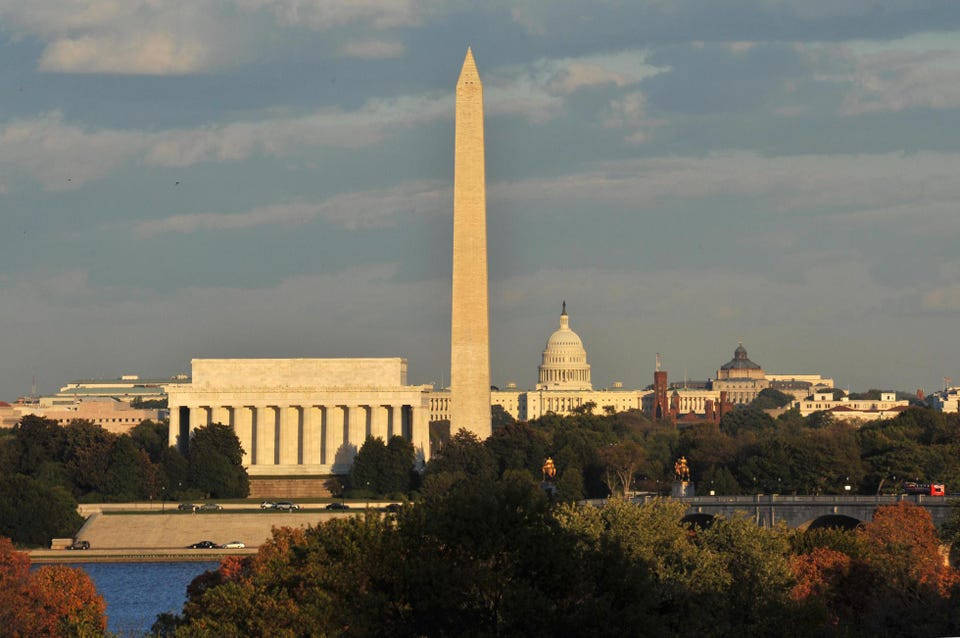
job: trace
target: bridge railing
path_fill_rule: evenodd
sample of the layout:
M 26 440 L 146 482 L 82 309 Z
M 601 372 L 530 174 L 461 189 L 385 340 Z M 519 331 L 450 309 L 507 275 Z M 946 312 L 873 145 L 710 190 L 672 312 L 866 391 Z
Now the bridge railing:
M 871 505 L 875 506 L 891 504 L 902 501 L 928 506 L 949 506 L 953 500 L 949 497 L 922 495 L 794 495 L 764 494 L 733 496 L 658 497 L 652 494 L 635 496 L 630 499 L 633 503 L 645 503 L 660 498 L 675 500 L 693 506 L 730 505 L 749 507 L 776 505 L 806 504 L 804 505 L 826 504 L 839 506 L 848 505 Z M 602 506 L 608 499 L 589 499 L 583 502 L 596 506 Z
M 723 496 L 663 497 L 693 505 L 740 505 L 747 506 L 777 504 L 823 504 L 846 505 L 884 505 L 904 501 L 928 505 L 947 505 L 949 499 L 941 496 L 915 495 L 902 494 L 898 495 L 792 495 L 770 494 L 754 494 L 756 495 Z M 658 497 L 650 495 L 634 497 L 633 502 L 647 502 Z

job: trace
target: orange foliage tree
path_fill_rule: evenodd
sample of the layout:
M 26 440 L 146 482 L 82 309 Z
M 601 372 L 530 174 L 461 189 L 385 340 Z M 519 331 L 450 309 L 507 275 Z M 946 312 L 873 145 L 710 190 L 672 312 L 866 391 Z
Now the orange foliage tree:
M 940 552 L 940 543 L 930 514 L 925 508 L 906 502 L 878 507 L 872 520 L 860 533 L 866 541 L 867 557 L 895 587 L 908 587 L 914 584 L 937 587 L 941 595 L 946 595 L 957 582 L 957 572 L 945 564 L 943 556 Z
M 819 547 L 792 557 L 791 566 L 796 582 L 791 593 L 795 600 L 821 605 L 830 623 L 841 635 L 858 636 L 885 635 L 954 635 L 960 627 L 960 616 L 957 611 L 960 594 L 958 572 L 944 563 L 935 529 L 928 510 L 910 503 L 903 502 L 877 508 L 872 521 L 854 533 L 854 557 L 836 548 Z
M 26 553 L 15 551 L 9 539 L 0 537 L 0 626 L 2 635 L 11 637 L 81 635 L 100 635 L 106 630 L 105 602 L 86 573 L 81 570 L 60 566 L 45 566 L 30 572 L 30 560 Z

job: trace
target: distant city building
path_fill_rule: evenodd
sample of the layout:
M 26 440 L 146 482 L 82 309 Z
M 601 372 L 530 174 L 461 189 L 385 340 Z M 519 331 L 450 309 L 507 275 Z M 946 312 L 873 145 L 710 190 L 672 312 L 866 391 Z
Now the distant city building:
M 881 392 L 879 400 L 867 399 L 854 399 L 844 396 L 835 399 L 833 393 L 817 392 L 810 397 L 797 401 L 793 404 L 799 411 L 801 415 L 805 417 L 817 412 L 828 412 L 837 420 L 846 421 L 857 419 L 867 421 L 881 419 L 892 418 L 909 408 L 909 400 L 897 400 L 895 392 Z
M 947 413 L 956 413 L 960 412 L 960 386 L 953 386 L 927 396 L 927 400 L 930 407 L 939 411 Z
M 102 379 L 84 379 L 72 381 L 61 387 L 56 394 L 39 398 L 42 405 L 50 406 L 76 399 L 95 398 L 113 398 L 130 403 L 136 399 L 143 401 L 166 399 L 165 386 L 172 382 L 182 382 L 188 379 L 187 375 L 180 375 L 170 378 L 146 378 L 142 379 L 137 375 L 124 375 L 118 378 Z
M 769 382 L 761 366 L 748 358 L 747 351 L 741 342 L 735 350 L 733 359 L 721 366 L 717 371 L 716 379 L 712 383 L 712 389 L 717 392 L 726 391 L 730 401 L 735 404 L 746 404 L 752 402 L 763 389 L 769 387 Z
M 17 424 L 21 416 L 19 411 L 14 408 L 10 403 L 0 401 L 0 428 L 10 428 Z
M 723 402 L 733 405 L 742 405 L 750 403 L 766 388 L 775 389 L 799 400 L 807 397 L 817 390 L 833 387 L 834 380 L 818 374 L 780 374 L 766 373 L 760 365 L 750 360 L 746 349 L 741 342 L 734 352 L 734 358 L 717 369 L 717 378 L 704 381 L 688 381 L 667 383 L 667 372 L 659 369 L 654 374 L 654 391 L 644 396 L 643 411 L 653 418 L 662 418 L 668 414 L 705 416 L 709 413 L 716 414 Z
M 29 402 L 25 401 L 7 405 L 17 414 L 16 421 L 25 416 L 31 414 L 55 421 L 61 425 L 66 425 L 75 420 L 86 420 L 101 426 L 108 431 L 118 434 L 126 433 L 145 420 L 159 422 L 166 418 L 166 409 L 140 409 L 131 407 L 130 404 L 111 397 L 93 397 L 59 401 L 55 403 Z M 4 418 L 5 407 L 0 406 L 0 418 Z

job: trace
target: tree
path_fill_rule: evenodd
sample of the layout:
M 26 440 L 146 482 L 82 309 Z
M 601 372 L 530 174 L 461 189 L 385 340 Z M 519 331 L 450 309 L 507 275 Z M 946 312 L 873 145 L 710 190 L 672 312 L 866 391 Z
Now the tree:
M 752 409 L 767 410 L 776 409 L 788 405 L 794 401 L 793 396 L 784 393 L 773 388 L 764 388 L 759 392 L 757 396 L 749 405 Z
M 592 401 L 588 401 L 578 406 L 576 406 L 570 411 L 574 414 L 579 415 L 591 415 L 597 406 L 596 402 Z
M 866 545 L 867 559 L 881 570 L 887 582 L 895 588 L 908 589 L 915 585 L 928 585 L 940 588 L 942 594 L 955 584 L 955 571 L 945 567 L 939 549 L 939 539 L 930 514 L 926 509 L 908 502 L 900 502 L 896 504 L 878 507 L 873 518 L 860 533 Z
M 242 465 L 242 449 L 238 438 L 229 426 L 218 424 L 211 424 L 197 429 L 190 441 L 188 455 L 189 468 L 188 473 L 190 486 L 215 498 L 243 498 L 249 494 L 249 479 L 245 469 Z
M 509 424 L 516 422 L 516 419 L 500 405 L 491 405 L 491 421 L 492 431 L 496 432 L 499 429 Z
M 0 626 L 5 636 L 87 636 L 102 635 L 106 629 L 105 602 L 86 573 L 81 570 L 58 565 L 41 567 L 34 571 L 30 571 L 30 560 L 27 554 L 15 551 L 9 539 L 0 538 Z
M 398 435 L 393 435 L 387 443 L 386 451 L 387 451 L 384 469 L 381 475 L 380 489 L 382 493 L 389 494 L 409 491 L 413 486 L 414 472 L 413 468 L 416 458 L 415 450 L 411 442 Z
M 634 477 L 646 459 L 643 448 L 634 441 L 625 441 L 600 450 L 600 458 L 605 466 L 607 474 L 607 485 L 612 493 L 619 492 L 624 495 L 631 491 Z
M 108 456 L 108 469 L 101 482 L 100 489 L 101 494 L 106 498 L 119 501 L 129 501 L 141 499 L 152 495 L 150 490 L 152 476 L 154 471 L 148 455 L 143 450 L 138 449 L 132 438 L 128 435 L 121 435 L 114 442 Z
M 729 435 L 735 435 L 739 432 L 744 431 L 759 431 L 771 429 L 775 426 L 774 419 L 762 411 L 750 406 L 740 406 L 725 414 L 721 419 L 719 424 L 720 430 Z
M 100 426 L 85 420 L 73 420 L 64 428 L 65 444 L 63 460 L 70 474 L 75 495 L 79 496 L 85 493 L 102 489 L 102 483 L 108 472 L 110 452 L 117 437 Z
M 527 423 L 514 423 L 507 425 L 496 431 L 486 440 L 485 445 L 495 458 L 498 466 L 498 471 L 501 475 L 506 469 L 523 469 L 539 474 L 540 469 L 548 455 L 548 442 L 546 434 L 541 430 Z
M 62 455 L 65 442 L 63 430 L 55 421 L 30 414 L 22 417 L 19 423 L 13 428 L 15 453 L 17 458 L 16 472 L 29 475 L 33 474 L 43 463 L 59 459 Z
M 461 430 L 451 437 L 446 443 L 428 462 L 426 469 L 428 475 L 443 473 L 459 474 L 466 478 L 491 480 L 497 476 L 497 470 L 494 456 L 486 446 L 473 434 L 465 430 Z
M 67 491 L 60 487 L 51 487 L 25 475 L 14 474 L 0 477 L 0 536 L 9 537 L 15 542 L 33 546 L 47 546 L 53 537 L 71 537 L 82 524 L 83 520 L 77 512 L 77 503 Z
M 161 484 L 171 498 L 175 498 L 185 489 L 189 489 L 189 461 L 181 454 L 177 448 L 170 446 L 161 453 L 160 462 L 160 468 Z
M 381 493 L 382 474 L 387 462 L 388 455 L 386 446 L 381 438 L 368 438 L 362 445 L 355 458 L 350 473 L 350 484 L 353 489 L 364 490 L 375 493 Z
M 148 420 L 144 420 L 130 431 L 130 436 L 139 448 L 143 450 L 149 455 L 150 459 L 153 463 L 159 463 L 162 452 L 168 447 L 168 426 L 164 423 L 159 423 Z

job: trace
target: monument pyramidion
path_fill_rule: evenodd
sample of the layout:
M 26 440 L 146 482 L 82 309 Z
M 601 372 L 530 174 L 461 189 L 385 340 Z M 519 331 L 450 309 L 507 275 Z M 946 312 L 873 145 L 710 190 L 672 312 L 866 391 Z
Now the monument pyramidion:
M 475 434 L 482 440 L 491 435 L 489 352 L 489 328 L 484 135 L 482 86 L 472 52 L 468 47 L 456 88 L 455 125 L 454 210 L 451 329 L 451 391 L 450 430 L 452 434 L 462 429 Z

